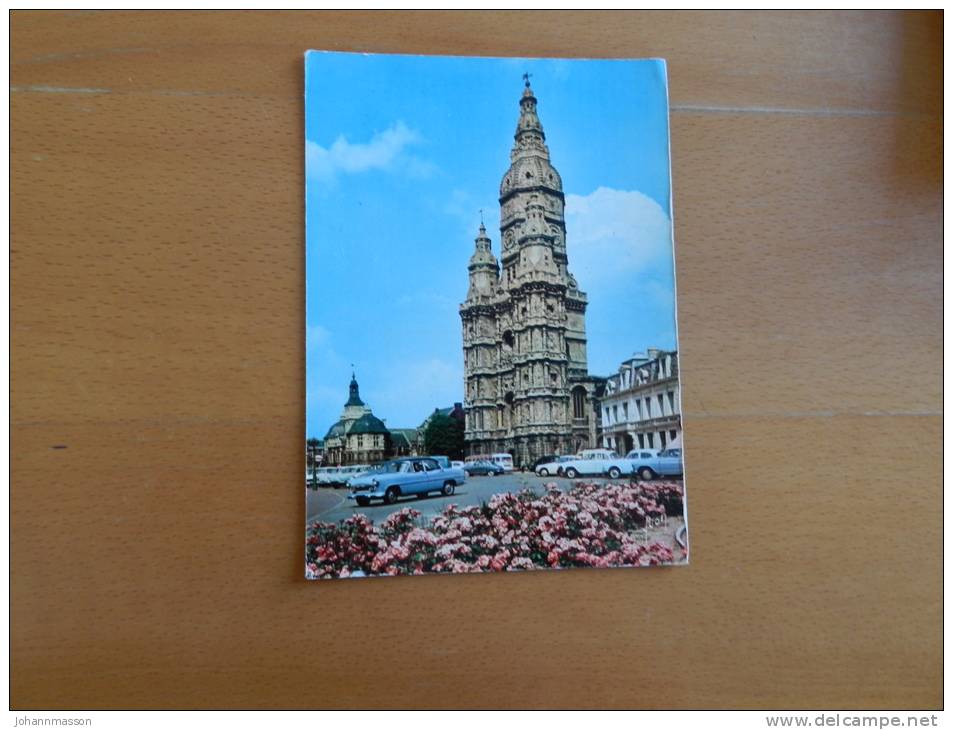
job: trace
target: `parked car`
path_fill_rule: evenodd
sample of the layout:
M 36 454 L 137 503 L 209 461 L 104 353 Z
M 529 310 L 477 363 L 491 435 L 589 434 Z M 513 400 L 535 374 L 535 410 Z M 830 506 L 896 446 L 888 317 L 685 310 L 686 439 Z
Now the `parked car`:
M 563 474 L 567 477 L 572 479 L 578 476 L 607 476 L 615 480 L 625 474 L 630 474 L 633 466 L 629 461 L 618 456 L 615 452 L 605 449 L 589 449 L 583 451 L 575 458 L 562 464 Z
M 576 460 L 578 457 L 575 455 L 565 455 L 561 456 L 553 456 L 550 461 L 542 462 L 537 464 L 534 469 L 535 473 L 540 476 L 545 477 L 552 475 L 563 476 L 563 466 L 568 462 Z
M 483 460 L 485 461 L 474 461 L 465 464 L 463 468 L 468 476 L 485 475 L 494 476 L 505 473 L 504 467 L 492 462 Z
M 329 486 L 329 484 L 334 475 L 340 470 L 340 467 L 322 467 L 317 470 L 316 475 L 316 482 L 317 486 Z
M 462 461 L 458 461 L 454 460 L 456 461 L 451 461 L 451 466 L 455 468 L 463 468 L 464 466 L 464 462 Z
M 641 479 L 646 480 L 659 476 L 675 476 L 683 474 L 682 448 L 674 448 L 660 451 L 650 458 L 645 458 L 641 455 L 652 450 L 637 449 L 633 451 L 639 453 L 640 458 L 633 466 L 633 473 L 637 474 Z
M 514 468 L 513 459 L 509 453 L 499 453 L 491 455 L 489 460 L 503 468 L 507 472 L 512 472 Z
M 548 454 L 550 455 L 545 455 L 538 458 L 530 464 L 530 471 L 536 471 L 537 467 L 543 464 L 556 462 L 558 458 L 556 454 Z
M 658 465 L 657 461 L 659 452 L 655 449 L 638 448 L 632 450 L 627 453 L 625 458 L 632 463 L 631 473 L 638 476 L 644 480 L 652 479 L 656 472 L 655 470 Z
M 431 492 L 437 491 L 446 496 L 453 495 L 456 486 L 462 485 L 467 478 L 463 469 L 450 466 L 443 467 L 435 457 L 410 457 L 390 460 L 375 467 L 370 473 L 350 479 L 348 499 L 354 499 L 359 506 L 368 506 L 373 499 L 380 499 L 386 504 L 392 504 L 403 496 L 415 495 L 422 498 Z
M 366 464 L 362 465 L 354 465 L 338 467 L 337 471 L 329 475 L 327 479 L 327 485 L 335 488 L 348 486 L 350 479 L 360 476 L 368 472 L 372 467 L 369 465 Z

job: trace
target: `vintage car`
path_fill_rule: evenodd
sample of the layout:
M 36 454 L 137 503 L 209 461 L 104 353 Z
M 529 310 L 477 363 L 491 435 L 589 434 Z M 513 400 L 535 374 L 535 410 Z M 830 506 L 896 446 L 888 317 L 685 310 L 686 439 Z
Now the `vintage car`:
M 537 475 L 544 477 L 555 475 L 563 475 L 563 467 L 567 462 L 574 461 L 579 457 L 575 455 L 564 455 L 562 456 L 554 456 L 548 461 L 541 462 L 536 465 L 534 470 Z
M 658 450 L 647 448 L 637 448 L 627 452 L 625 459 L 632 463 L 631 473 L 638 476 L 644 480 L 650 479 L 657 473 L 655 469 L 657 465 L 658 454 Z
M 490 455 L 489 460 L 494 463 L 502 467 L 507 472 L 512 472 L 514 468 L 513 456 L 508 453 L 498 453 Z
M 682 452 L 680 448 L 663 450 L 659 452 L 649 449 L 635 449 L 629 452 L 626 458 L 633 463 L 632 473 L 637 474 L 641 479 L 646 480 L 659 476 L 674 476 L 683 474 Z
M 650 475 L 644 467 L 638 471 L 638 475 L 643 479 L 650 479 L 654 476 L 659 476 L 663 477 L 672 476 L 680 476 L 684 471 L 682 464 L 682 449 L 662 449 L 655 458 L 655 462 L 649 465 L 652 471 Z
M 571 479 L 580 476 L 607 476 L 613 479 L 632 473 L 632 463 L 620 457 L 613 451 L 605 449 L 589 449 L 582 451 L 573 459 L 561 464 L 563 475 Z
M 413 495 L 421 498 L 431 492 L 439 492 L 446 496 L 453 495 L 456 486 L 462 485 L 466 480 L 466 475 L 463 469 L 450 466 L 442 466 L 436 457 L 410 457 L 391 460 L 378 465 L 365 474 L 351 479 L 348 484 L 349 490 L 348 498 L 356 501 L 359 506 L 368 506 L 373 499 L 380 499 L 386 504 L 394 504 L 400 497 Z
M 550 454 L 541 456 L 534 460 L 530 466 L 530 471 L 536 471 L 537 467 L 543 464 L 552 463 L 558 461 L 558 456 L 554 454 Z
M 483 475 L 494 476 L 505 473 L 505 469 L 499 465 L 487 460 L 475 461 L 468 462 L 462 467 L 468 476 Z
M 322 467 L 317 470 L 315 478 L 317 486 L 329 486 L 331 481 L 341 469 L 341 467 Z
M 349 481 L 353 478 L 361 476 L 368 472 L 372 467 L 366 464 L 361 465 L 352 465 L 339 467 L 327 476 L 324 485 L 336 488 L 348 486 Z

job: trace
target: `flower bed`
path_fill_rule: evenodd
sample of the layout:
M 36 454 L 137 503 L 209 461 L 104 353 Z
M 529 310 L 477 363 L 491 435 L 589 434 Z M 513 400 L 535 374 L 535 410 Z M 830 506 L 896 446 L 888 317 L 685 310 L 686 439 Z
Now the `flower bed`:
M 540 496 L 529 490 L 495 495 L 484 505 L 461 508 L 451 505 L 424 527 L 418 511 L 408 508 L 393 513 L 377 525 L 361 513 L 336 524 L 313 522 L 306 530 L 306 569 L 308 578 L 350 577 L 356 575 L 392 575 L 449 572 L 458 573 L 590 566 L 598 567 L 643 566 L 671 563 L 675 559 L 672 550 L 662 543 L 639 541 L 634 533 L 659 518 L 682 515 L 682 487 L 675 483 L 640 483 L 621 485 L 578 484 L 565 493 L 548 483 L 546 495 Z

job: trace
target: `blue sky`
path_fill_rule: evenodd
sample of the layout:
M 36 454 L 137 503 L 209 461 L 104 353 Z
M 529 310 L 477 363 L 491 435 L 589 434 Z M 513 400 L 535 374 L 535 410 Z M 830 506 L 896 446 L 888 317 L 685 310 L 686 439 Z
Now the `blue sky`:
M 664 65 L 657 61 L 450 58 L 309 52 L 306 57 L 307 435 L 321 437 L 338 418 L 345 400 L 353 362 L 364 400 L 389 427 L 415 427 L 435 408 L 463 400 L 462 340 L 458 307 L 468 288 L 467 268 L 482 209 L 495 254 L 499 256 L 499 184 L 508 166 L 523 85 L 522 74 L 529 71 L 554 166 L 561 173 L 567 200 L 567 247 L 570 269 L 590 301 L 587 317 L 589 370 L 598 376 L 614 373 L 623 359 L 650 346 L 676 347 L 671 226 L 668 120 Z

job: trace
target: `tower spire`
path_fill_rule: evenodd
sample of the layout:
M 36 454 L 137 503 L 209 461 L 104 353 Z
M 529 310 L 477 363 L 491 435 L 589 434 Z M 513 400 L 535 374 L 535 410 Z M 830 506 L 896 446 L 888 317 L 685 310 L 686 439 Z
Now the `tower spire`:
M 496 263 L 495 258 L 492 257 L 491 245 L 491 241 L 487 234 L 485 226 L 481 215 L 481 221 L 478 234 L 474 241 L 475 245 L 475 252 L 471 261 L 471 265 L 475 263 L 492 263 L 495 267 Z M 489 254 L 492 262 L 484 256 L 480 256 L 481 253 Z
M 345 406 L 363 406 L 364 404 L 359 395 L 359 388 L 354 371 L 352 370 L 352 377 L 349 386 L 349 398 Z
M 520 102 L 520 117 L 515 135 L 517 146 L 528 141 L 535 142 L 544 149 L 548 157 L 548 151 L 542 143 L 546 138 L 536 110 L 537 101 L 529 81 L 530 74 L 524 74 L 525 85 Z

